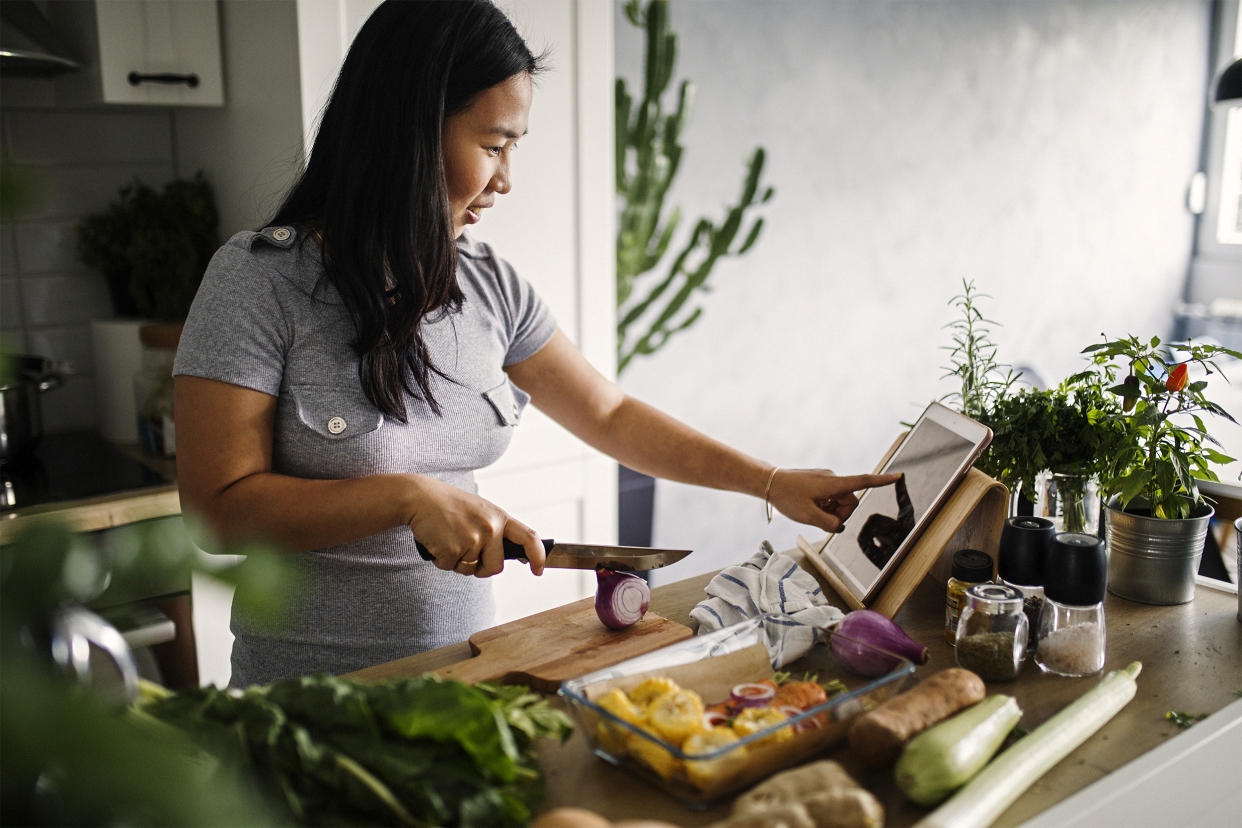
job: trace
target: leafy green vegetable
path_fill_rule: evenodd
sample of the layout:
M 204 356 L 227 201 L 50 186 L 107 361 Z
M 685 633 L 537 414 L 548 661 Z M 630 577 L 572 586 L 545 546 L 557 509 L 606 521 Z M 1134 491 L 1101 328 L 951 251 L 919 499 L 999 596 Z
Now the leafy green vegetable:
M 1182 728 L 1188 728 L 1196 723 L 1205 719 L 1210 715 L 1206 713 L 1191 714 L 1183 711 L 1171 710 L 1166 713 L 1165 718 Z
M 567 738 L 573 729 L 565 715 L 525 688 L 482 683 L 472 686 L 431 676 L 373 684 L 357 683 L 323 674 L 248 689 L 239 695 L 213 688 L 194 689 L 147 702 L 141 710 L 157 719 L 181 727 L 223 762 L 249 764 L 265 786 L 297 822 L 314 825 L 366 822 L 412 825 L 524 825 L 542 796 L 542 779 L 532 747 L 536 737 Z

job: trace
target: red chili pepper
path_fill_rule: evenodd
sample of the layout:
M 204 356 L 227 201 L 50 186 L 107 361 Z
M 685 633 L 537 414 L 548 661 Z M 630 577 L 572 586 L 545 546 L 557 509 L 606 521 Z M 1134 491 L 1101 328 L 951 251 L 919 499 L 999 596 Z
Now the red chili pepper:
M 1188 379 L 1188 364 L 1184 363 L 1176 366 L 1169 374 L 1166 380 L 1165 385 L 1168 390 L 1174 392 L 1180 392 L 1186 387 Z

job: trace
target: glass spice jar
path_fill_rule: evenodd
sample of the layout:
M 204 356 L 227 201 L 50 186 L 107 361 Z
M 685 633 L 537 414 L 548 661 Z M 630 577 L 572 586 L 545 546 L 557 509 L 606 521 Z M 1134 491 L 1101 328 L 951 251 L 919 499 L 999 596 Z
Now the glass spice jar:
M 991 582 L 993 575 L 993 561 L 987 554 L 977 550 L 964 549 L 954 553 L 952 560 L 951 577 L 947 583 L 946 598 L 945 636 L 948 645 L 955 645 L 957 629 L 965 591 L 972 585 Z
M 1105 593 L 1107 560 L 1103 541 L 1096 536 L 1078 533 L 1059 533 L 1049 547 L 1045 581 L 1045 600 L 1040 615 L 1035 661 L 1042 671 L 1063 676 L 1078 677 L 1096 674 L 1104 668 L 1106 649 L 1106 632 L 1103 601 Z
M 976 584 L 967 589 L 964 596 L 965 602 L 959 621 L 956 636 L 956 661 L 959 667 L 974 672 L 987 681 L 1012 680 L 1018 676 L 1024 662 L 1029 633 L 1029 624 L 1024 609 L 1024 597 L 1021 591 L 1009 586 L 1000 584 Z

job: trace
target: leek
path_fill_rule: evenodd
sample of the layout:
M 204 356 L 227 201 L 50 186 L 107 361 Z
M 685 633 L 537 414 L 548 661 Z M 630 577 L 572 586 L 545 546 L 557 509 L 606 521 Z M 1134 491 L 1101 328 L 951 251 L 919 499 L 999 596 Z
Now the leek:
M 915 828 L 986 828 L 1038 779 L 1096 732 L 1133 698 L 1137 690 L 1135 679 L 1141 670 L 1141 663 L 1136 661 L 1121 670 L 1111 672 L 1094 688 L 1038 727 L 990 763 L 951 798 L 917 824 Z

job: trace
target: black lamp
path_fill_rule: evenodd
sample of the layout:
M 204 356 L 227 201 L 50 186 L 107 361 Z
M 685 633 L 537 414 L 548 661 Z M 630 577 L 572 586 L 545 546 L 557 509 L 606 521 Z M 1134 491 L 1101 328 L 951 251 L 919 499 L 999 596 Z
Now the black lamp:
M 1220 73 L 1217 80 L 1213 100 L 1214 104 L 1231 103 L 1242 103 L 1242 59 L 1237 59 Z

